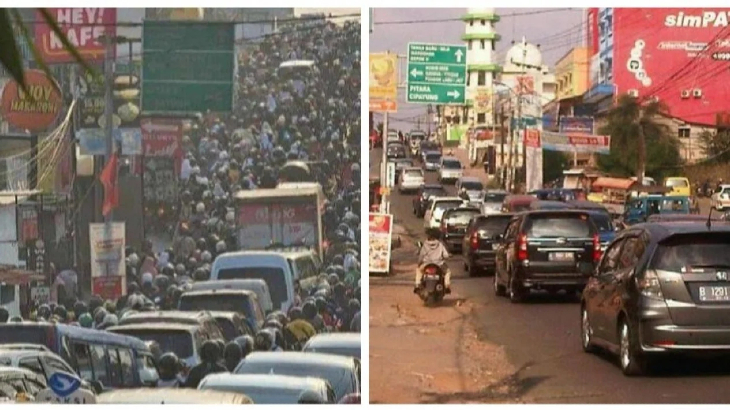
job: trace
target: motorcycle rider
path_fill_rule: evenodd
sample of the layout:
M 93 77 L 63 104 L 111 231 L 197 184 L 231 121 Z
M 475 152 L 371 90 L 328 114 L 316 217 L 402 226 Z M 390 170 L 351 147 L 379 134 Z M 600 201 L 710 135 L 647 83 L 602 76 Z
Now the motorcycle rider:
M 191 388 L 197 388 L 199 384 L 207 375 L 217 373 L 223 373 L 228 372 L 226 368 L 219 364 L 222 353 L 216 342 L 211 340 L 206 340 L 202 345 L 200 351 L 200 357 L 202 362 L 191 369 L 185 384 L 186 387 Z
M 418 266 L 415 281 L 414 293 L 418 293 L 420 289 L 423 275 L 423 268 L 429 264 L 434 264 L 440 266 L 444 273 L 444 278 L 445 294 L 451 294 L 450 283 L 451 273 L 446 262 L 450 255 L 439 239 L 439 232 L 436 228 L 427 229 L 427 240 L 420 249 L 418 255 Z
M 160 357 L 158 362 L 159 374 L 159 379 L 157 387 L 179 387 L 183 385 L 184 380 L 180 373 L 182 367 L 180 360 L 176 354 L 172 352 L 167 352 Z

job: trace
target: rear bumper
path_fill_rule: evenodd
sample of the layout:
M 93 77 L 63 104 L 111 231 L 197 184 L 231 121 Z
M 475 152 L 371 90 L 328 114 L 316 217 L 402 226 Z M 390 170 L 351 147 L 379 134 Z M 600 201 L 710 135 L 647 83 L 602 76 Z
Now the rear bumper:
M 422 181 L 420 182 L 405 182 L 400 184 L 399 186 L 400 190 L 404 191 L 408 191 L 417 190 L 425 183 Z
M 492 268 L 496 266 L 496 256 L 494 251 L 481 250 L 479 251 L 470 251 L 468 255 L 470 265 L 477 267 L 486 268 Z
M 443 239 L 444 242 L 449 245 L 453 247 L 457 247 L 459 248 L 462 246 L 462 242 L 464 237 L 464 234 L 460 234 L 448 233 L 442 235 Z
M 662 301 L 644 299 L 640 310 L 639 325 L 642 351 L 649 353 L 676 352 L 699 352 L 730 351 L 730 325 L 708 326 L 680 326 L 673 323 L 666 303 Z
M 589 274 L 585 274 L 577 272 L 569 272 L 571 271 L 557 273 L 541 271 L 537 269 L 527 268 L 523 266 L 518 269 L 517 277 L 524 286 L 529 288 L 558 287 L 567 287 L 584 288 L 589 278 Z

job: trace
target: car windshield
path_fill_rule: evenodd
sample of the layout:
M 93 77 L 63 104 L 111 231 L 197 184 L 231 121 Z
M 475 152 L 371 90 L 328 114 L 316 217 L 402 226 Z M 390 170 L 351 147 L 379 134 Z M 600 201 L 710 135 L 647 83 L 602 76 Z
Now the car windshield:
M 188 358 L 194 355 L 193 337 L 192 334 L 185 330 L 169 329 L 156 329 L 152 328 L 146 329 L 137 329 L 139 328 L 127 329 L 122 328 L 120 329 L 115 329 L 114 333 L 127 335 L 139 338 L 144 341 L 154 341 L 158 343 L 161 352 L 174 352 L 179 358 Z
M 225 392 L 232 392 L 244 394 L 250 398 L 255 404 L 297 404 L 302 391 L 295 389 L 272 387 L 259 387 L 249 386 L 227 385 L 225 386 L 203 386 L 200 390 L 209 390 Z
M 473 217 L 480 214 L 480 210 L 474 210 L 467 209 L 451 212 L 447 215 L 445 217 L 446 224 L 455 225 L 467 225 Z
M 666 199 L 662 201 L 661 208 L 664 211 L 680 211 L 684 210 L 685 206 L 685 202 L 683 200 L 675 199 Z
M 424 188 L 424 195 L 427 196 L 436 196 L 440 195 L 442 196 L 446 195 L 446 190 L 442 187 L 438 187 L 440 188 Z
M 456 208 L 462 205 L 464 203 L 461 201 L 439 201 L 441 202 L 437 202 L 434 206 L 434 213 L 440 214 L 444 212 L 445 210 L 453 208 Z
M 181 296 L 178 309 L 182 311 L 195 312 L 204 310 L 215 311 L 243 312 L 246 317 L 254 317 L 252 312 L 250 312 L 250 300 L 248 296 L 244 294 L 226 294 L 204 293 L 202 294 L 184 294 Z
M 558 238 L 565 237 L 584 238 L 590 236 L 590 226 L 587 222 L 587 216 L 583 215 L 541 215 L 528 218 L 525 229 L 527 236 L 531 238 Z
M 348 388 L 348 372 L 343 368 L 328 366 L 319 366 L 308 364 L 303 364 L 299 365 L 282 362 L 260 363 L 262 362 L 252 362 L 244 360 L 235 371 L 238 374 L 271 374 L 292 376 L 299 377 L 313 377 L 325 379 L 330 383 L 336 393 L 338 399 L 349 393 Z
M 426 162 L 437 162 L 440 160 L 441 156 L 440 154 L 436 153 L 428 153 L 430 154 L 426 154 Z
M 610 215 L 607 213 L 600 212 L 602 213 L 591 213 L 590 215 L 591 219 L 596 226 L 599 232 L 603 233 L 604 232 L 610 232 L 614 231 L 614 229 Z
M 288 300 L 288 293 L 284 270 L 276 267 L 241 267 L 239 268 L 231 268 L 221 269 L 218 275 L 218 279 L 262 279 L 267 283 L 274 306 L 277 307 Z
M 683 179 L 669 179 L 665 181 L 665 186 L 668 187 L 687 187 L 689 186 L 687 181 Z
M 461 165 L 459 161 L 455 160 L 444 160 L 442 164 L 442 167 L 446 169 L 461 169 Z
M 227 342 L 228 341 L 232 340 L 238 336 L 236 329 L 233 322 L 227 318 L 222 318 L 220 317 L 215 319 L 217 324 L 221 330 L 222 333 Z
M 485 193 L 484 197 L 483 202 L 487 202 L 502 203 L 507 195 L 508 194 L 500 193 Z
M 361 355 L 361 348 L 331 347 L 327 347 L 315 348 L 309 347 L 304 350 L 310 352 L 316 352 L 320 353 L 331 354 L 341 356 L 352 357 L 360 359 Z
M 722 268 L 726 269 L 730 268 L 730 233 L 713 233 L 703 232 L 692 234 L 676 235 L 665 240 L 658 246 L 652 260 L 652 268 L 660 270 L 666 270 L 674 272 L 689 273 L 687 267 Z
M 409 169 L 404 171 L 404 176 L 417 178 L 423 176 L 423 172 L 419 169 Z
M 480 191 L 484 188 L 483 187 L 482 183 L 478 181 L 462 181 L 461 186 L 463 188 L 469 191 Z

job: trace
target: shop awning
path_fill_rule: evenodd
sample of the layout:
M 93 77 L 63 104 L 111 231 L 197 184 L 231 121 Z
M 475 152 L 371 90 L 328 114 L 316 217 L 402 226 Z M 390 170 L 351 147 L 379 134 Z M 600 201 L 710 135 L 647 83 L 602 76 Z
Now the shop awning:
M 630 189 L 636 182 L 629 179 L 618 178 L 604 177 L 599 177 L 593 182 L 592 186 L 595 190 L 595 188 L 604 188 L 626 190 Z

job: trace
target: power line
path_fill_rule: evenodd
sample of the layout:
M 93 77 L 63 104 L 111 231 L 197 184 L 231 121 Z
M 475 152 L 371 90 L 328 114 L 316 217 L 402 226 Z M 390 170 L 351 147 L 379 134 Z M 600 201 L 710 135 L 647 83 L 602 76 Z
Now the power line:
M 440 23 L 457 21 L 461 21 L 461 18 L 448 18 L 444 19 L 431 19 L 409 20 L 387 21 L 377 22 L 373 22 L 373 25 L 388 25 L 411 24 L 417 24 Z M 557 12 L 579 10 L 575 8 L 554 8 L 550 9 L 545 9 L 527 12 L 519 12 L 501 15 L 500 18 L 506 18 L 523 16 L 544 14 Z

